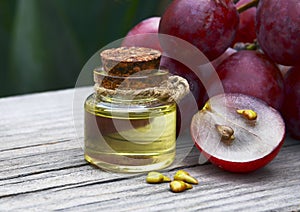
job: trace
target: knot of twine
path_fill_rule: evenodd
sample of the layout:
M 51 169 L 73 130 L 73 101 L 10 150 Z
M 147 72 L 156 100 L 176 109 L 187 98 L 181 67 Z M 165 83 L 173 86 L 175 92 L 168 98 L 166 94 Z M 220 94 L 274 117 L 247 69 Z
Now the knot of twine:
M 114 90 L 105 88 L 100 86 L 97 82 L 94 87 L 94 88 L 97 95 L 114 96 L 126 96 L 126 97 L 130 96 L 140 98 L 148 98 L 152 97 L 167 102 L 178 102 L 185 96 L 189 93 L 190 89 L 189 90 L 189 85 L 186 79 L 179 76 L 173 75 L 174 76 L 169 76 L 167 80 L 162 81 L 160 85 L 156 87 L 152 87 L 143 89 L 118 89 L 118 88 Z

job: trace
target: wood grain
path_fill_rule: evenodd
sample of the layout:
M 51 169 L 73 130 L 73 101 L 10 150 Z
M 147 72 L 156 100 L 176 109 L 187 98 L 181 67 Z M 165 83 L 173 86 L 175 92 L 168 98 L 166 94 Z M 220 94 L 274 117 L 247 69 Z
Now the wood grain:
M 82 140 L 76 133 L 78 128 L 82 127 L 80 105 L 73 107 L 74 89 L 13 97 L 0 99 L 0 211 L 32 211 L 49 210 L 92 211 L 96 210 L 107 211 L 159 211 L 163 210 L 190 211 L 283 211 L 300 210 L 300 142 L 288 138 L 278 156 L 266 167 L 253 173 L 247 174 L 234 174 L 223 171 L 207 163 L 202 165 L 198 164 L 199 153 L 191 144 L 190 138 L 184 138 L 179 141 L 177 156 L 179 160 L 176 164 L 163 171 L 167 175 L 172 177 L 177 169 L 184 169 L 188 171 L 199 180 L 200 184 L 185 192 L 176 194 L 169 191 L 169 184 L 150 185 L 145 182 L 145 174 L 122 174 L 105 172 L 86 163 L 83 157 Z M 74 128 L 73 112 L 79 113 L 75 117 L 77 128 Z

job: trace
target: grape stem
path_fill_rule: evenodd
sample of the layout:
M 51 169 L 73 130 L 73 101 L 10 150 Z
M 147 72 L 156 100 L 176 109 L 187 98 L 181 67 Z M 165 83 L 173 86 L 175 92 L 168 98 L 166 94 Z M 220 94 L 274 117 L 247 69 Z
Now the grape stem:
M 241 13 L 252 7 L 256 7 L 258 4 L 260 0 L 253 0 L 249 2 L 244 4 L 237 8 L 237 10 L 240 14 Z

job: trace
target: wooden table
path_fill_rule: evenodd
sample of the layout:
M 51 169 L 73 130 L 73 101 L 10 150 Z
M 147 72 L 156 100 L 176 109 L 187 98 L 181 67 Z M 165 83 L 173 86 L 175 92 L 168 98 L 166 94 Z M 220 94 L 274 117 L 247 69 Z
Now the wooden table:
M 267 211 L 271 210 L 280 211 L 300 210 L 300 142 L 288 138 L 278 156 L 266 167 L 253 173 L 247 174 L 234 174 L 223 171 L 208 163 L 202 165 L 198 163 L 199 154 L 197 150 L 184 145 L 178 145 L 178 157 L 183 156 L 184 160 L 163 171 L 163 173 L 171 177 L 179 169 L 184 169 L 199 180 L 200 184 L 192 189 L 182 193 L 171 193 L 168 184 L 149 185 L 145 181 L 145 174 L 119 174 L 105 172 L 90 165 L 83 159 L 82 137 L 77 135 L 74 126 L 73 117 L 78 128 L 82 127 L 81 115 L 73 116 L 73 103 L 74 89 L 5 98 L 0 99 L 0 174 L 0 211 L 37 211 L 48 210 L 93 211 L 198 211 Z M 82 104 L 74 108 L 75 113 L 81 114 Z M 186 142 L 191 144 L 190 139 Z

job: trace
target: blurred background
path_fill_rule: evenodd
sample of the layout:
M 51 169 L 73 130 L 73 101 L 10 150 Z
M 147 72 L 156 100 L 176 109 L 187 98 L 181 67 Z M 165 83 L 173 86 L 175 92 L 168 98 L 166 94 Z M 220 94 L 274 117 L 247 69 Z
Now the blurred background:
M 107 44 L 113 41 L 124 37 L 131 28 L 143 19 L 154 16 L 161 16 L 167 6 L 172 0 L 90 0 L 86 1 L 80 0 L 0 0 L 0 97 L 36 92 L 74 87 L 76 80 L 81 69 L 85 63 L 93 54 Z

